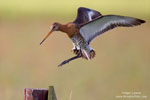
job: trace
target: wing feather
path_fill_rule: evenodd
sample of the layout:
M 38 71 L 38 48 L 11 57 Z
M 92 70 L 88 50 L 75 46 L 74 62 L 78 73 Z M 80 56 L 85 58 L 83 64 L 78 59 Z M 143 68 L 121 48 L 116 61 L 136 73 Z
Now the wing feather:
M 116 15 L 105 15 L 107 16 L 103 16 L 99 18 L 84 25 L 80 28 L 80 34 L 82 35 L 86 42 L 90 43 L 94 38 L 107 31 L 116 27 L 121 26 L 126 27 L 130 27 L 138 25 L 141 25 L 139 24 L 146 22 L 143 20 L 131 17 L 122 16 Z
M 77 15 L 77 17 L 74 22 L 75 23 L 78 25 L 86 23 L 93 20 L 94 19 L 102 15 L 97 11 L 87 8 L 83 7 L 79 7 L 81 8 L 78 8 Z

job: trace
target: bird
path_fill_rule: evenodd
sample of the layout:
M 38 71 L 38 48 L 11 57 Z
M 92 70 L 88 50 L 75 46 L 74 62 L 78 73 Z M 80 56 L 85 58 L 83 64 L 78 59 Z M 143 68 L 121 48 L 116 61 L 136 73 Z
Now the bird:
M 79 58 L 83 58 L 84 59 L 89 60 L 95 57 L 96 53 L 94 49 L 90 47 L 90 43 L 97 37 L 106 32 L 117 27 L 131 27 L 135 26 L 140 25 L 143 23 L 145 23 L 145 21 L 141 19 L 132 17 L 117 15 L 103 15 L 99 12 L 95 10 L 89 8 L 83 7 L 79 7 L 77 11 L 77 16 L 75 20 L 66 24 L 62 24 L 58 22 L 54 22 L 51 27 L 51 29 L 46 36 L 40 43 L 40 46 L 49 36 L 49 35 L 55 31 L 60 31 L 67 34 L 70 39 L 71 39 L 73 44 L 73 48 L 72 50 L 73 52 L 76 56 L 61 63 L 59 66 L 61 66 L 67 63 L 72 60 Z

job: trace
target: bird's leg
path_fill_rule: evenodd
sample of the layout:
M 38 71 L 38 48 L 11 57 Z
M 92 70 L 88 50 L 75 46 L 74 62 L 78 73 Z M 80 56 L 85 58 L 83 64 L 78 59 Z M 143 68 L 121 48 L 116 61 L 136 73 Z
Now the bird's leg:
M 72 44 L 74 45 L 72 46 L 74 46 L 72 50 L 75 55 L 81 56 L 82 54 L 80 47 L 79 48 L 76 42 Z
M 76 47 L 72 49 L 74 54 L 79 55 L 80 55 L 81 51 L 80 53 L 80 49 L 79 51 Z
M 77 49 L 73 49 L 73 53 L 77 55 L 77 54 L 79 50 Z
M 75 49 L 73 50 L 74 54 L 75 54 L 79 56 L 83 56 L 82 52 L 82 50 L 80 49 Z M 84 58 L 85 57 L 83 57 L 83 58 Z
M 58 67 L 64 66 L 63 65 L 68 63 L 73 60 L 80 58 L 82 56 L 77 56 L 79 55 L 75 56 L 71 58 L 64 61 L 60 64 L 59 63 Z
M 76 54 L 76 55 L 81 56 L 82 56 L 82 52 L 81 49 L 79 49 Z
M 81 49 L 76 49 L 78 48 L 74 49 L 73 50 L 74 54 L 78 55 L 76 56 L 81 56 L 82 58 L 87 60 L 88 59 L 84 53 L 83 53 Z

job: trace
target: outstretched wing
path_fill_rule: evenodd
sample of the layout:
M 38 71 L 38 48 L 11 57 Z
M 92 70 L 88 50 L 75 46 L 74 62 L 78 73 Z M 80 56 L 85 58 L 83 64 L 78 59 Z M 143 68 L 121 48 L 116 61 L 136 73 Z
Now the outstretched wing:
M 130 27 L 138 25 L 141 25 L 139 24 L 146 22 L 143 20 L 131 17 L 122 16 L 116 15 L 105 15 L 107 16 L 103 16 L 99 18 L 98 18 L 95 20 L 84 25 L 80 28 L 80 34 L 82 35 L 86 42 L 90 43 L 94 38 L 107 31 L 116 27 L 121 26 L 126 27 Z
M 100 13 L 94 10 L 87 8 L 82 7 L 78 8 L 77 16 L 74 22 L 72 22 L 78 25 L 86 23 L 93 20 L 94 19 L 98 17 L 102 16 Z

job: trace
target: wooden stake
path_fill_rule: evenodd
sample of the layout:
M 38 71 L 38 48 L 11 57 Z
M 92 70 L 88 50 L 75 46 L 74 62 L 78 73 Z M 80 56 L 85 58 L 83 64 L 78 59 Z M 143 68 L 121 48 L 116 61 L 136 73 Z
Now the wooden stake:
M 24 100 L 47 100 L 48 98 L 48 89 L 37 89 L 29 88 L 25 88 L 24 91 L 24 96 L 25 94 Z
M 57 100 L 54 88 L 53 86 L 49 86 L 48 96 L 48 100 Z

